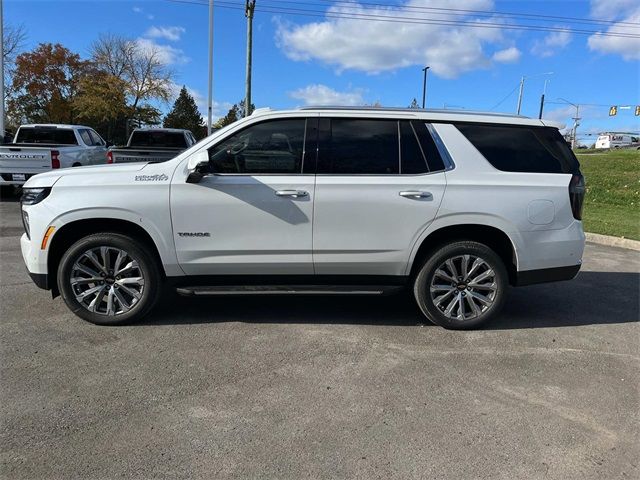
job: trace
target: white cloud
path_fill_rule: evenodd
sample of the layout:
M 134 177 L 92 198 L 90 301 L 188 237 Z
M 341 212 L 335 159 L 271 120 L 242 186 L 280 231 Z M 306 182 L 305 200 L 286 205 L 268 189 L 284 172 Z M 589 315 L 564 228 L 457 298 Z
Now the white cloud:
M 174 26 L 165 27 L 151 26 L 144 35 L 145 37 L 154 38 L 160 38 L 165 39 L 169 41 L 178 41 L 183 33 L 186 31 L 184 27 Z
M 136 6 L 135 5 L 132 9 L 133 12 L 139 14 L 144 14 L 144 10 L 140 7 Z M 146 18 L 149 20 L 153 20 L 155 18 L 154 15 L 150 14 L 146 14 Z
M 405 67 L 429 65 L 434 73 L 447 78 L 454 78 L 464 72 L 491 66 L 491 60 L 484 52 L 484 45 L 503 42 L 503 37 L 500 29 L 417 23 L 402 23 L 383 21 L 364 21 L 353 19 L 328 17 L 322 21 L 302 25 L 280 24 L 277 30 L 277 43 L 288 57 L 296 61 L 318 60 L 336 67 L 338 71 L 350 69 L 375 74 Z M 420 19 L 424 20 L 426 13 L 414 7 L 450 7 L 450 0 L 409 0 L 397 7 L 364 6 L 356 2 L 347 6 L 333 5 L 327 10 L 327 14 L 343 14 L 380 15 Z M 489 10 L 493 7 L 493 0 L 457 0 L 455 8 Z M 488 21 L 499 22 L 498 18 L 479 20 L 469 16 L 457 18 L 481 24 Z
M 556 31 L 549 34 L 542 39 L 535 40 L 531 49 L 531 53 L 543 58 L 552 56 L 556 54 L 570 43 L 572 39 L 571 33 L 565 30 Z M 556 26 L 557 29 L 562 27 Z
M 492 58 L 494 62 L 503 63 L 514 63 L 519 60 L 521 56 L 521 51 L 515 47 L 511 47 L 506 49 L 498 51 L 493 54 Z
M 592 0 L 592 16 L 595 18 L 602 18 L 619 21 L 607 29 L 606 33 L 637 33 L 637 30 L 630 26 L 621 24 L 620 22 L 640 23 L 640 5 L 637 0 L 607 0 L 606 2 L 602 0 Z M 588 45 L 591 50 L 606 54 L 617 54 L 622 56 L 625 60 L 630 61 L 640 59 L 640 38 L 616 37 L 606 36 L 598 33 L 588 37 Z
M 183 50 L 167 45 L 159 44 L 152 40 L 147 38 L 138 38 L 136 41 L 138 48 L 148 52 L 155 52 L 160 60 L 164 63 L 169 65 L 174 64 L 182 64 L 187 63 L 190 59 L 184 55 Z
M 137 7 L 133 7 L 133 12 L 137 13 L 141 13 L 143 12 L 142 8 L 135 6 Z
M 575 107 L 567 105 L 544 111 L 543 115 L 543 119 L 562 123 L 567 124 L 572 124 L 573 120 L 570 119 L 575 115 Z
M 325 85 L 319 84 L 312 84 L 288 93 L 290 97 L 299 100 L 303 101 L 305 105 L 312 105 L 316 106 L 327 105 L 336 105 L 347 106 L 362 105 L 364 101 L 361 90 L 356 90 L 348 92 L 339 92 Z

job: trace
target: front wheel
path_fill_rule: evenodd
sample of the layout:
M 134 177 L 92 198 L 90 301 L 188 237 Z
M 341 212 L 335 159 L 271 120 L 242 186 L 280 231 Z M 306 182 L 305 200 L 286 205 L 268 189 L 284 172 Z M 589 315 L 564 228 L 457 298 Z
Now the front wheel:
M 58 269 L 57 282 L 63 299 L 72 312 L 91 323 L 102 325 L 115 325 L 129 323 L 138 320 L 148 313 L 158 301 L 162 284 L 160 271 L 156 260 L 135 240 L 125 235 L 114 233 L 101 233 L 87 236 L 71 246 L 63 256 Z
M 508 286 L 508 275 L 502 259 L 491 249 L 482 243 L 470 241 L 459 241 L 440 248 L 426 261 L 416 276 L 414 283 L 414 295 L 421 310 L 433 323 L 449 329 L 470 329 L 488 321 L 499 313 L 504 303 Z

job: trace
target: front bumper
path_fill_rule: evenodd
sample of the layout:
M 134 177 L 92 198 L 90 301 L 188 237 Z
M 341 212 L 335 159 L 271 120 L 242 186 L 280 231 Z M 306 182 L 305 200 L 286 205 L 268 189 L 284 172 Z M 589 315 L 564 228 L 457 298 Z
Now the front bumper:
M 49 285 L 48 276 L 47 274 L 41 274 L 33 273 L 28 271 L 29 275 L 34 283 L 35 283 L 35 285 L 42 289 L 46 290 L 50 290 L 51 289 Z

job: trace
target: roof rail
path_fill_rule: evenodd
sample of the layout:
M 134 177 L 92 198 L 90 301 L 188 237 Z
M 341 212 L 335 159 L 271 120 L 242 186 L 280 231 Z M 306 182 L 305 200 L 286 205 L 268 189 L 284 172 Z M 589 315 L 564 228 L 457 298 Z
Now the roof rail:
M 310 106 L 300 107 L 299 110 L 336 110 L 353 111 L 364 110 L 369 111 L 392 112 L 419 113 L 435 113 L 473 115 L 483 115 L 501 117 L 526 118 L 525 116 L 513 114 L 493 112 L 467 110 L 461 109 L 430 109 L 399 107 L 384 107 L 362 106 L 326 106 Z

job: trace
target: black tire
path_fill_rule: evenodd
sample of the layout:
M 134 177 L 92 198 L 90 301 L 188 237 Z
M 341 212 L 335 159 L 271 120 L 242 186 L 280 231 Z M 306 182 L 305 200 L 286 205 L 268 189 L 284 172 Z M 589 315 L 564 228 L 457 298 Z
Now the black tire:
M 498 315 L 504 304 L 508 287 L 508 274 L 502 259 L 491 249 L 484 244 L 473 241 L 457 241 L 438 248 L 428 257 L 416 276 L 414 282 L 414 296 L 423 314 L 434 323 L 448 329 L 471 329 L 491 320 Z M 487 272 L 488 278 L 476 287 L 468 280 L 475 277 L 464 278 L 458 275 L 455 284 L 441 277 L 442 273 L 451 274 L 451 269 L 444 263 L 452 259 L 455 270 L 461 270 L 465 255 L 480 259 L 485 263 L 478 263 L 481 274 Z M 481 295 L 481 301 L 492 300 L 488 306 L 480 302 L 478 295 Z M 452 312 L 447 316 L 446 309 L 454 303 Z M 432 283 L 436 277 L 439 283 L 434 285 L 435 289 L 432 294 Z M 455 313 L 458 318 L 450 317 Z M 439 306 L 435 304 L 440 299 Z
M 86 321 L 99 325 L 119 325 L 131 323 L 141 319 L 151 311 L 159 299 L 162 289 L 162 275 L 157 261 L 138 241 L 125 235 L 117 233 L 100 233 L 90 235 L 79 240 L 66 251 L 60 262 L 57 274 L 57 284 L 63 300 L 72 312 Z M 104 282 L 87 283 L 85 287 L 71 286 L 71 276 L 75 263 L 80 260 L 84 253 L 100 247 L 107 247 L 111 249 L 108 257 L 112 257 L 112 252 L 118 249 L 127 253 L 130 259 L 137 261 L 135 271 L 144 279 L 144 285 L 139 293 L 139 298 L 134 301 L 132 296 L 125 295 L 125 300 L 131 301 L 131 308 L 125 312 L 121 301 L 119 305 L 123 311 L 109 315 L 104 311 L 95 313 L 89 310 L 86 304 L 78 300 L 74 288 L 92 288 L 100 283 L 107 290 L 115 286 L 115 278 L 104 278 Z M 114 259 L 110 258 L 106 262 L 100 257 L 101 263 L 115 263 Z M 108 301 L 100 296 L 100 305 Z M 98 310 L 107 310 L 107 306 Z M 97 268 L 92 269 L 97 272 Z M 118 304 L 117 300 L 113 303 Z

